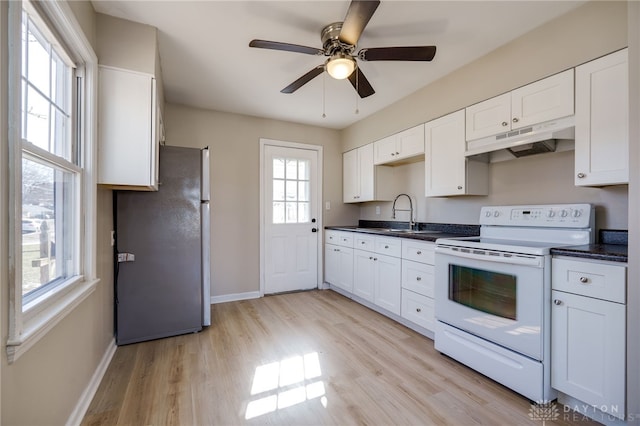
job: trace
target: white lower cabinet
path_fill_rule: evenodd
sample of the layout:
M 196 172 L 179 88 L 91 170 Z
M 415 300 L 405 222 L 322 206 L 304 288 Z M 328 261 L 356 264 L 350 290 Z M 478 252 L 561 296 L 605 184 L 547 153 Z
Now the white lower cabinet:
M 620 418 L 625 416 L 625 381 L 626 331 L 626 306 L 619 296 L 626 285 L 626 266 L 588 261 L 579 261 L 554 258 L 552 266 L 552 369 L 551 373 L 552 387 L 569 396 Z M 603 292 L 602 285 L 609 287 L 609 292 Z M 596 294 L 601 298 L 592 297 Z
M 353 293 L 357 296 L 369 301 L 386 310 L 400 316 L 401 298 L 401 262 L 400 258 L 369 251 L 361 250 L 354 250 L 354 286 Z
M 431 331 L 435 331 L 434 276 L 434 265 L 435 243 L 405 239 L 402 243 L 402 303 L 401 316 L 419 326 Z
M 380 307 L 384 312 L 401 317 L 420 327 L 430 331 L 435 330 L 434 301 L 434 243 L 424 241 L 381 236 L 363 233 L 328 230 L 325 234 L 325 281 L 350 293 L 358 298 Z
M 328 230 L 325 234 L 325 272 L 324 281 L 349 292 L 353 292 L 353 280 L 354 276 L 353 271 L 354 262 L 353 258 L 354 254 L 353 246 L 354 240 L 354 234 L 350 232 L 343 232 L 332 230 Z

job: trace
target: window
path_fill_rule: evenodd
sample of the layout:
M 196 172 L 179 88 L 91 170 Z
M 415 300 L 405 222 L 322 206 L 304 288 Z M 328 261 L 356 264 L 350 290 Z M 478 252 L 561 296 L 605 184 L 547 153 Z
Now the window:
M 93 99 L 96 57 L 68 6 L 58 2 L 17 2 L 10 2 L 11 67 L 9 76 L 10 104 L 14 110 L 10 117 L 10 138 L 11 174 L 13 190 L 11 201 L 15 206 L 10 217 L 15 232 L 12 253 L 14 276 L 7 349 L 10 362 L 32 345 L 47 327 L 51 327 L 95 288 L 93 250 L 95 234 L 87 221 L 95 218 L 95 180 L 93 176 L 93 125 L 95 114 L 88 99 Z
M 273 223 L 277 224 L 288 223 L 308 223 L 310 220 L 310 178 L 309 173 L 310 161 L 305 159 L 283 158 L 277 157 L 273 159 Z

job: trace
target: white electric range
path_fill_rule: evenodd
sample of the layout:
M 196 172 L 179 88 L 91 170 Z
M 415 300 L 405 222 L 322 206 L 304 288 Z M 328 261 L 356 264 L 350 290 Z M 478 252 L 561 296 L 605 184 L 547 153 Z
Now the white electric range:
M 593 207 L 588 204 L 558 204 L 553 205 L 499 206 L 482 207 L 480 218 L 480 237 L 437 239 L 435 261 L 435 299 L 437 326 L 435 336 L 435 348 L 534 401 L 549 401 L 556 397 L 551 387 L 550 378 L 551 247 L 592 244 L 595 215 Z

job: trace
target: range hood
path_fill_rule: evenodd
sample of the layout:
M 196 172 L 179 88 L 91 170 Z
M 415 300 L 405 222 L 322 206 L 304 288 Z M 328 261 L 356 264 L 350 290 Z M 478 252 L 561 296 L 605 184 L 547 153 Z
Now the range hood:
M 466 147 L 465 156 L 471 156 L 506 149 L 517 157 L 555 151 L 556 139 L 575 139 L 575 133 L 574 129 L 575 123 L 574 116 L 570 116 L 542 123 L 484 138 L 466 142 Z

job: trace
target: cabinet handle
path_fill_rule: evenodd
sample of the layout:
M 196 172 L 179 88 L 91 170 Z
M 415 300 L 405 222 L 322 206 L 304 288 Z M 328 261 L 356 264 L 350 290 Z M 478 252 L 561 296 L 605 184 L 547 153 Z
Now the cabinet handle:
M 361 241 L 361 245 L 362 243 L 364 246 L 365 242 L 366 241 Z
M 589 281 L 589 279 L 587 277 L 583 276 L 579 278 L 579 281 L 584 284 L 588 283 Z
M 417 255 L 421 255 L 422 252 L 421 251 L 417 251 Z
M 557 299 L 556 298 L 553 302 L 554 304 L 560 306 L 558 305 L 562 305 L 563 302 L 561 300 Z
M 416 281 L 421 281 L 421 277 L 419 276 L 417 276 L 416 279 Z
M 384 248 L 387 249 L 390 247 L 387 245 L 385 245 Z
M 506 127 L 508 124 L 508 122 L 504 121 L 501 123 L 503 127 Z
M 458 190 L 462 190 L 464 188 L 462 186 L 458 186 L 457 188 Z
M 374 257 L 373 260 L 376 261 L 379 259 Z
M 519 119 L 514 117 L 512 120 L 513 123 L 517 123 L 519 120 Z
M 335 252 L 339 252 L 341 250 L 339 249 L 334 249 Z
M 397 155 L 401 154 L 399 152 L 395 152 L 396 156 Z
M 585 173 L 580 172 L 580 173 L 577 174 L 577 177 L 581 179 L 585 178 L 586 177 Z
M 416 312 L 420 313 L 421 312 L 421 308 L 416 308 Z
M 395 156 L 395 153 L 391 153 L 391 156 Z

